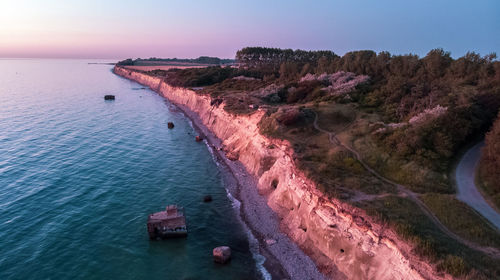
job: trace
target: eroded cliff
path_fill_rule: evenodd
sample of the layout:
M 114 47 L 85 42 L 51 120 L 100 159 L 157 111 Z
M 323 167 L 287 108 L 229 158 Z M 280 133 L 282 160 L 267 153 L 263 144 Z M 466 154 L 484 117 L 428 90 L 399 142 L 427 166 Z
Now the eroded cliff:
M 172 87 L 160 78 L 116 66 L 114 70 L 116 74 L 149 87 L 174 103 L 185 106 L 198 115 L 205 126 L 213 132 L 222 142 L 224 151 L 230 158 L 239 160 L 251 175 L 257 176 L 259 192 L 266 197 L 268 205 L 281 217 L 280 228 L 310 256 L 314 259 L 320 269 L 325 275 L 330 276 L 334 266 L 350 279 L 438 279 L 447 277 L 437 273 L 433 267 L 412 253 L 410 245 L 403 241 L 390 229 L 376 223 L 361 210 L 341 201 L 329 198 L 316 189 L 315 184 L 304 175 L 295 165 L 293 160 L 293 151 L 288 142 L 267 138 L 259 133 L 258 124 L 265 112 L 258 110 L 253 114 L 244 116 L 231 114 L 224 110 L 224 103 L 213 102 L 210 96 L 197 94 L 194 90 Z

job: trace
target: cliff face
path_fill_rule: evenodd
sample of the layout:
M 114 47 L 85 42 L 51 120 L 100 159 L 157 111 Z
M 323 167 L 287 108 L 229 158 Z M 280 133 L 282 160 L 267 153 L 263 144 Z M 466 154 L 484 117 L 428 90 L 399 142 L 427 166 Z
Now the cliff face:
M 265 112 L 259 111 L 247 116 L 235 116 L 223 110 L 224 104 L 212 105 L 210 96 L 198 94 L 192 90 L 172 87 L 160 79 L 120 67 L 115 67 L 114 72 L 118 75 L 135 81 L 149 87 L 173 102 L 187 107 L 198 114 L 204 125 L 212 131 L 222 142 L 227 155 L 240 161 L 246 168 L 249 173 L 257 177 L 259 192 L 266 196 L 268 204 L 282 219 L 280 226 L 282 230 L 315 260 L 321 271 L 328 275 L 331 267 L 335 266 L 350 279 L 435 279 L 442 278 L 431 266 L 411 253 L 411 246 L 399 239 L 394 232 L 375 223 L 359 209 L 338 200 L 328 198 L 315 188 L 315 184 L 297 169 L 292 159 L 293 151 L 288 142 L 269 139 L 259 133 L 258 123 Z

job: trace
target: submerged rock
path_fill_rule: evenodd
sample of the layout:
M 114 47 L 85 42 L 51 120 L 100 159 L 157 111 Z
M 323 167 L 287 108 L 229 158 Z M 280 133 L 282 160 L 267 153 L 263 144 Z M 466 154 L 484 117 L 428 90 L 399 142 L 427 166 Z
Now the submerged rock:
M 169 129 L 173 129 L 174 127 L 174 126 L 173 122 L 168 122 L 168 124 L 167 124 Z
M 105 95 L 104 98 L 104 100 L 115 100 L 115 96 L 113 95 Z
M 213 249 L 213 253 L 214 261 L 215 262 L 223 264 L 229 261 L 231 257 L 231 251 L 230 247 L 226 246 L 221 246 Z
M 204 202 L 211 202 L 212 200 L 212 196 L 210 195 L 205 195 L 203 199 Z

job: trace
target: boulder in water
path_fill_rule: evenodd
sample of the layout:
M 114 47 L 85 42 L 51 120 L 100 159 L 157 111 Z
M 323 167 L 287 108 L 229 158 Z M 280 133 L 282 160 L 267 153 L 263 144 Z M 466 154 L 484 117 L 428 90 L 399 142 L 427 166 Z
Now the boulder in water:
M 174 126 L 173 122 L 168 122 L 168 124 L 167 124 L 169 129 L 173 129 L 174 127 Z
M 105 95 L 104 98 L 104 100 L 115 100 L 115 96 L 113 95 Z
M 223 264 L 228 262 L 230 260 L 231 256 L 231 251 L 230 247 L 226 246 L 221 246 L 213 249 L 213 252 L 214 262 Z
M 204 139 L 200 136 L 196 136 L 195 138 L 196 142 L 199 142 L 203 140 Z

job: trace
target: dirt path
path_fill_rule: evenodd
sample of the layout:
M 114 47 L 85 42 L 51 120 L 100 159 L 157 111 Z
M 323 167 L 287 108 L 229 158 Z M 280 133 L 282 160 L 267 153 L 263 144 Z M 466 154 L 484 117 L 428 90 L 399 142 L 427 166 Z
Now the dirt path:
M 313 124 L 315 129 L 328 134 L 330 142 L 335 145 L 338 145 L 346 149 L 351 152 L 367 171 L 376 177 L 385 182 L 396 187 L 399 192 L 399 196 L 408 198 L 417 204 L 424 214 L 429 217 L 434 224 L 443 232 L 450 237 L 470 248 L 480 251 L 494 258 L 500 258 L 500 250 L 490 247 L 484 247 L 464 239 L 459 236 L 450 230 L 443 224 L 440 221 L 426 205 L 419 199 L 417 194 L 413 192 L 406 187 L 390 180 L 378 173 L 367 164 L 364 161 L 358 152 L 346 144 L 341 142 L 335 135 L 336 134 L 321 128 L 318 124 L 318 115 L 315 111 L 315 118 Z
M 455 176 L 457 188 L 457 198 L 470 206 L 479 213 L 498 229 L 500 229 L 500 214 L 491 207 L 481 194 L 475 184 L 475 178 L 477 167 L 479 162 L 481 149 L 484 144 L 482 141 L 469 149 L 464 155 L 460 161 L 455 171 Z

